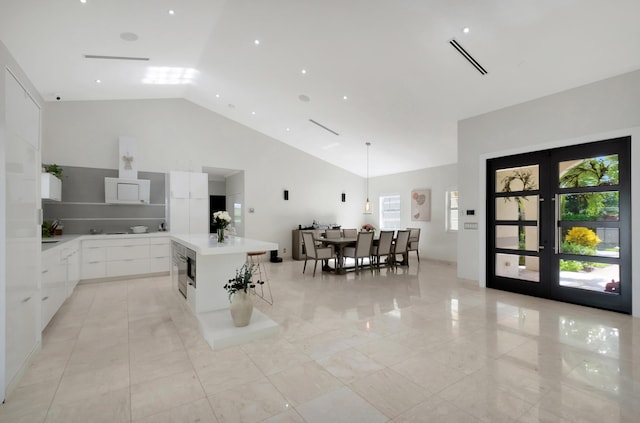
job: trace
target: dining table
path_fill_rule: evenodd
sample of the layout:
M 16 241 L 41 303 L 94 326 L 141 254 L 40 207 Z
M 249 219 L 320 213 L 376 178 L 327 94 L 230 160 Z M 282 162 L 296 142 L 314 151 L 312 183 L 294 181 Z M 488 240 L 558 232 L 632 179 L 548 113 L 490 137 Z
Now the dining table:
M 324 245 L 333 245 L 336 252 L 336 258 L 335 273 L 341 275 L 346 274 L 346 270 L 344 267 L 344 248 L 348 246 L 355 246 L 358 237 L 340 237 L 332 238 L 320 237 L 318 240 Z M 377 245 L 379 238 L 379 234 L 373 237 L 372 245 Z M 408 255 L 404 254 L 403 261 L 398 264 L 404 264 L 408 263 Z M 330 271 L 332 270 L 328 265 L 323 267 L 323 271 Z M 417 239 L 414 237 L 410 237 L 409 242 Z M 393 241 L 395 244 L 395 236 Z
M 357 237 L 350 237 L 328 238 L 322 237 L 318 240 L 324 245 L 330 245 L 334 246 L 336 253 L 336 258 L 335 273 L 341 275 L 346 274 L 343 261 L 343 251 L 346 246 L 355 245 L 357 241 Z M 323 270 L 330 270 L 327 265 Z

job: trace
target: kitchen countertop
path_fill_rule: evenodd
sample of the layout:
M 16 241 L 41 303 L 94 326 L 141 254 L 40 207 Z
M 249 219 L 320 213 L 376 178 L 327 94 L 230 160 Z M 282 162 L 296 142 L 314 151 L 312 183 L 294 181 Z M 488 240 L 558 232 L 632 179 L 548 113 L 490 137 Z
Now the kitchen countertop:
M 252 251 L 265 251 L 278 250 L 278 243 L 256 240 L 235 236 L 230 236 L 226 238 L 224 243 L 218 244 L 216 234 L 197 235 L 181 234 L 172 234 L 171 238 L 197 253 L 201 255 L 220 255 L 227 254 L 244 253 Z
M 90 239 L 94 240 L 101 239 L 118 239 L 137 238 L 160 237 L 169 237 L 170 233 L 165 231 L 166 232 L 153 232 L 137 234 L 128 233 L 126 234 L 68 234 L 47 238 L 43 238 L 43 240 L 54 240 L 58 242 L 42 242 L 42 251 L 48 251 L 62 246 L 71 241 L 77 240 L 81 241 Z

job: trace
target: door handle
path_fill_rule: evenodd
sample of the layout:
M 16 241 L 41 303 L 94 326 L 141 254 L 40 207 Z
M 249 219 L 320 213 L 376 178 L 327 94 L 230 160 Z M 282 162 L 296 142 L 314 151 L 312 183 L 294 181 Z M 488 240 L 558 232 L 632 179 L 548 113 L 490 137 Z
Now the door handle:
M 559 202 L 560 204 L 559 198 L 559 194 L 555 194 L 555 196 L 551 199 L 554 203 L 554 254 L 558 255 L 559 251 Z
M 50 297 L 46 296 L 42 298 L 42 302 L 43 301 L 49 300 L 47 299 Z
M 21 303 L 25 303 L 29 301 L 31 298 L 31 296 L 30 296 L 26 298 L 21 301 Z

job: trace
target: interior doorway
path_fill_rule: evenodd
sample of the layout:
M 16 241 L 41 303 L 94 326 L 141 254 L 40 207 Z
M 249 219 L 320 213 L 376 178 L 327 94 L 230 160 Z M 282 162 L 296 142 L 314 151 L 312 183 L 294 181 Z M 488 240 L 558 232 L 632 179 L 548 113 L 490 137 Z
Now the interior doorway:
M 631 137 L 624 137 L 610 140 L 492 159 L 487 161 L 487 287 L 499 289 L 627 313 L 631 313 Z

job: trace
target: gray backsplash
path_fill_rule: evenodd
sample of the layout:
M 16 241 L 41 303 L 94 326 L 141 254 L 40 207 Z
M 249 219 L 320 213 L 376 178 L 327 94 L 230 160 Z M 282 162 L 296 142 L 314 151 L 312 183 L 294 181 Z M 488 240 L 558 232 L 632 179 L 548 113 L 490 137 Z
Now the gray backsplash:
M 118 177 L 118 169 L 100 169 L 59 165 L 63 168 L 62 189 L 62 202 L 43 201 L 43 212 L 45 220 L 60 220 L 64 226 L 64 234 L 89 234 L 91 229 L 101 230 L 105 233 L 120 232 L 128 232 L 131 226 L 141 225 L 149 227 L 149 232 L 156 232 L 159 225 L 165 221 L 165 173 L 151 172 L 138 172 L 138 179 L 145 179 L 150 180 L 150 205 L 114 205 L 105 203 L 105 196 L 104 177 Z

